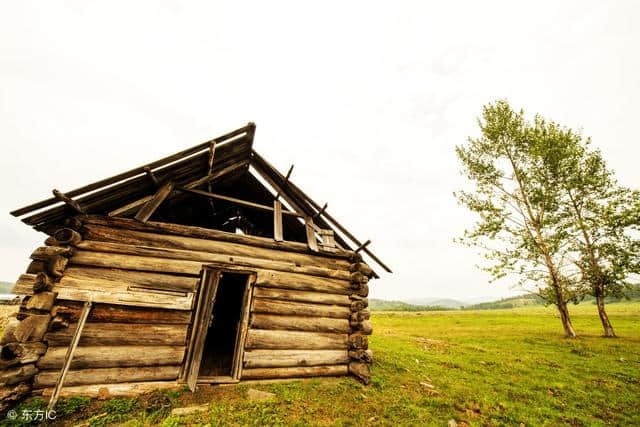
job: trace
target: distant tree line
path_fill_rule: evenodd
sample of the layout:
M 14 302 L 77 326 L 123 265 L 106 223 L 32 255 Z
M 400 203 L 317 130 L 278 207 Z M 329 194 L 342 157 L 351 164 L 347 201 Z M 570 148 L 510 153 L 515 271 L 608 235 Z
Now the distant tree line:
M 478 218 L 473 227 L 465 232 L 460 242 L 480 248 L 489 263 L 484 267 L 495 280 L 511 275 L 518 276 L 518 285 L 557 308 L 566 337 L 576 337 L 568 307 L 590 295 L 595 299 L 605 335 L 612 338 L 616 334 L 604 307 L 608 297 L 621 298 L 631 291 L 640 271 L 640 192 L 624 187 L 616 181 L 612 170 L 608 168 L 600 151 L 591 147 L 591 141 L 579 133 L 537 115 L 532 122 L 526 120 L 523 111 L 514 111 L 505 100 L 483 106 L 483 115 L 478 121 L 481 136 L 468 139 L 467 144 L 456 147 L 456 153 L 462 164 L 462 173 L 472 182 L 472 188 L 460 191 L 455 194 L 461 204 L 477 214 Z
M 432 311 L 440 311 L 453 310 L 449 307 L 439 306 L 417 305 L 409 304 L 404 302 L 398 301 L 389 301 L 377 299 L 373 299 L 369 298 L 369 306 L 370 310 L 375 311 L 405 311 L 409 312 Z

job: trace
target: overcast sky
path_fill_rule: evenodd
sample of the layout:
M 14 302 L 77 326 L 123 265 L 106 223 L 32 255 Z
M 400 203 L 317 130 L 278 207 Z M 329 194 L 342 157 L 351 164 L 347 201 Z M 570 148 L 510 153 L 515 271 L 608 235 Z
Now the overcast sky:
M 417 297 L 451 297 L 463 299 L 509 295 L 509 281 L 488 285 L 488 276 L 474 266 L 482 261 L 475 251 L 451 242 L 474 218 L 455 202 L 451 192 L 463 185 L 453 147 L 477 132 L 476 119 L 484 103 L 504 97 L 515 107 L 542 114 L 593 137 L 623 184 L 637 187 L 640 182 L 638 126 L 640 104 L 640 2 L 575 1 L 497 2 L 488 1 L 344 2 L 238 2 L 104 1 L 32 1 L 0 2 L 0 186 L 0 280 L 14 281 L 26 268 L 29 255 L 45 238 L 8 214 L 10 210 L 50 196 L 52 188 L 69 190 L 194 145 L 253 121 L 258 125 L 254 147 L 283 172 L 295 162 L 292 180 L 320 203 L 329 202 L 329 211 L 362 240 L 372 239 L 371 248 L 396 272 L 371 283 L 371 298 L 402 299 Z

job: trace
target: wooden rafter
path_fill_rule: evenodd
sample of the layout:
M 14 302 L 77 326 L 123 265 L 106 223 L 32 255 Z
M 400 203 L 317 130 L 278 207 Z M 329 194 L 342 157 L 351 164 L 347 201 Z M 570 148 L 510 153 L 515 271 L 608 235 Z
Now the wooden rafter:
M 186 189 L 193 189 L 205 183 L 219 178 L 247 165 L 249 161 L 243 161 L 231 165 L 217 172 L 215 172 L 202 178 L 198 179 L 187 184 L 182 188 Z M 112 217 L 125 215 L 134 211 L 152 199 L 154 195 L 149 195 L 135 201 L 127 204 L 108 213 L 108 216 Z
M 145 173 L 118 183 L 79 197 L 75 200 L 88 212 L 101 213 L 108 212 L 125 203 L 154 192 L 156 189 Z M 208 150 L 206 150 L 153 170 L 159 181 L 163 182 L 170 179 L 179 185 L 183 185 L 206 174 L 207 166 Z M 249 160 L 251 151 L 251 141 L 247 135 L 241 135 L 217 145 L 216 154 L 217 160 L 214 170 L 219 170 L 236 162 Z M 58 205 L 29 215 L 21 220 L 25 223 L 45 232 L 50 225 L 58 224 L 70 215 L 70 209 L 65 205 Z
M 219 194 L 207 192 L 202 190 L 190 189 L 183 187 L 176 187 L 177 190 L 199 195 L 206 197 L 223 200 L 238 204 L 249 207 L 267 211 L 274 211 L 274 207 L 269 206 L 236 198 Z M 282 214 L 298 217 L 303 217 L 305 216 L 298 213 L 286 210 L 282 210 Z
M 146 222 L 153 214 L 158 208 L 161 204 L 172 192 L 174 188 L 174 184 L 171 180 L 159 188 L 149 201 L 147 202 L 140 208 L 134 218 L 142 222 Z
M 320 211 L 322 208 L 291 181 L 288 181 L 288 188 L 291 192 L 289 197 L 295 197 L 300 204 L 308 204 L 314 211 L 307 214 L 312 215 Z M 326 222 L 322 221 L 322 216 L 330 222 L 345 236 L 358 246 L 363 244 L 325 210 L 323 214 L 318 217 L 318 220 L 321 225 L 331 228 Z M 264 167 L 282 178 L 280 173 L 254 150 L 252 150 L 253 164 L 257 171 Z M 388 272 L 392 272 L 390 268 L 385 264 L 367 247 L 362 250 L 373 260 Z M 336 235 L 336 239 L 340 236 Z

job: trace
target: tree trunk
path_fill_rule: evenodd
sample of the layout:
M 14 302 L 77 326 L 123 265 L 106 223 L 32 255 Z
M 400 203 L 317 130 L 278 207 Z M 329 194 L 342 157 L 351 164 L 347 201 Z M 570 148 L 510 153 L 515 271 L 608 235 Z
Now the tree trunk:
M 556 306 L 559 312 L 562 324 L 564 329 L 565 335 L 568 338 L 576 338 L 576 334 L 574 330 L 571 322 L 567 304 L 566 302 L 557 302 Z
M 596 298 L 598 311 L 606 337 L 616 337 L 615 333 L 607 314 L 605 310 L 605 303 L 603 295 L 598 295 Z

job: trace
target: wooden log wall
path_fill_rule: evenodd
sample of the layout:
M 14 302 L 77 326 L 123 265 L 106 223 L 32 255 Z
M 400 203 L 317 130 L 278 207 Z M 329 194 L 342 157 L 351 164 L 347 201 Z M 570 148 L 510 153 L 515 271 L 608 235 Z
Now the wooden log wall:
M 212 263 L 238 267 L 257 272 L 243 362 L 242 379 L 273 378 L 351 374 L 368 384 L 371 355 L 367 348 L 371 327 L 367 309 L 368 280 L 372 272 L 356 253 L 345 251 L 310 253 L 305 245 L 192 227 L 105 217 L 83 216 L 69 221 L 73 228 L 61 230 L 47 240 L 47 246 L 34 251 L 31 264 L 17 282 L 13 292 L 27 296 L 16 319 L 11 322 L 2 341 L 2 368 L 15 370 L 4 384 L 25 395 L 32 388 L 52 387 L 56 381 L 80 314 L 83 300 L 94 302 L 64 384 L 75 387 L 103 384 L 173 381 L 182 377 L 196 294 L 203 266 Z
M 80 234 L 74 229 L 69 228 L 60 230 L 53 236 L 46 239 L 45 246 L 36 249 L 31 255 L 32 260 L 26 272 L 16 283 L 12 292 L 21 295 L 27 295 L 22 301 L 16 317 L 11 319 L 0 342 L 0 415 L 4 413 L 30 393 L 33 387 L 33 380 L 40 371 L 36 364 L 48 349 L 45 337 L 53 322 L 51 312 L 54 306 L 57 295 L 54 288 L 62 277 L 74 250 L 71 244 L 81 238 Z
M 372 332 L 368 310 L 368 280 L 374 273 L 357 253 L 340 250 L 310 252 L 304 244 L 220 232 L 201 228 L 151 222 L 142 223 L 126 219 L 89 216 L 85 218 L 82 230 L 84 240 L 76 245 L 77 251 L 70 261 L 70 270 L 63 281 L 69 284 L 71 279 L 81 278 L 83 269 L 100 269 L 111 268 L 165 275 L 194 275 L 199 273 L 203 264 L 211 263 L 243 267 L 258 272 L 251 303 L 250 324 L 246 339 L 242 378 L 280 378 L 284 376 L 335 375 L 339 372 L 351 373 L 365 383 L 369 381 L 368 367 L 371 362 L 367 336 Z M 303 372 L 294 368 L 315 368 Z M 340 370 L 322 368 L 340 366 Z M 118 280 L 112 274 L 109 280 Z
M 369 367 L 372 362 L 372 354 L 368 347 L 368 337 L 372 332 L 368 309 L 368 280 L 374 273 L 362 260 L 358 254 L 352 254 L 347 265 L 341 265 L 341 273 L 323 277 L 286 274 L 275 271 L 259 271 L 253 295 L 250 324 L 245 349 L 242 379 L 260 379 L 317 376 L 334 376 L 351 374 L 366 384 L 370 383 L 370 372 Z

